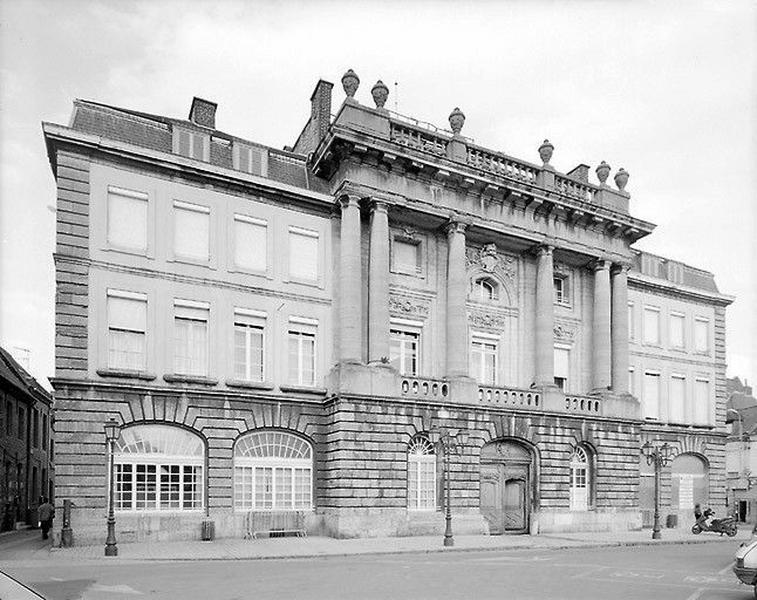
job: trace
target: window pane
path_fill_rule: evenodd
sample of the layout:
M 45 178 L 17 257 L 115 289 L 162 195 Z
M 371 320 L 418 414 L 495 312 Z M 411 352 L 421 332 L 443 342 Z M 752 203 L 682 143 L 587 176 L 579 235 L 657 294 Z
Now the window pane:
M 292 483 L 293 474 L 291 468 L 275 467 L 275 499 L 274 508 L 279 509 L 289 509 L 293 508 L 293 481 Z
M 267 228 L 265 224 L 253 223 L 236 219 L 234 221 L 234 241 L 235 243 L 234 254 L 235 265 L 248 269 L 258 271 L 265 271 L 267 267 Z
M 117 189 L 109 188 L 108 192 L 107 225 L 107 239 L 110 245 L 127 249 L 145 252 L 147 245 L 147 219 L 148 199 L 147 195 L 136 192 L 119 193 Z
M 400 272 L 411 274 L 416 274 L 419 270 L 419 263 L 418 256 L 419 244 L 395 239 L 392 247 L 393 253 L 393 269 Z
M 183 465 L 182 492 L 182 508 L 188 510 L 202 508 L 202 487 L 203 483 L 202 472 L 202 467 L 189 465 Z
M 148 465 L 138 464 L 136 467 L 136 488 L 135 492 L 136 502 L 136 509 L 157 509 L 157 478 L 156 465 Z
M 114 508 L 117 510 L 128 510 L 132 509 L 133 493 L 133 473 L 131 464 L 115 464 L 115 503 Z
M 643 404 L 643 416 L 647 418 L 659 419 L 659 375 L 646 373 L 644 377 Z
M 651 344 L 659 344 L 659 311 L 646 308 L 644 310 L 644 342 Z
M 234 470 L 234 505 L 237 510 L 249 510 L 253 508 L 253 467 L 237 466 Z
M 702 380 L 697 380 L 695 384 L 694 422 L 696 424 L 710 424 L 710 407 L 709 386 L 709 382 Z
M 207 320 L 198 320 L 179 317 L 175 317 L 175 373 L 179 374 L 203 376 L 207 374 Z
M 289 273 L 291 278 L 316 282 L 318 278 L 318 236 L 312 236 L 290 231 L 289 234 Z
M 685 320 L 683 316 L 679 315 L 670 315 L 670 345 L 673 347 L 680 348 L 684 347 L 684 326 Z
M 669 421 L 677 423 L 683 423 L 685 419 L 684 415 L 685 395 L 685 379 L 677 377 L 671 378 L 669 410 Z
M 273 469 L 269 467 L 255 467 L 255 508 L 260 509 L 269 509 L 273 507 Z
M 566 348 L 554 348 L 554 376 L 567 380 L 569 377 L 569 373 L 570 351 Z
M 209 258 L 209 245 L 210 213 L 202 212 L 174 206 L 174 251 L 176 256 L 206 262 Z
M 709 334 L 708 329 L 709 329 L 707 321 L 695 320 L 695 349 L 698 351 L 704 352 L 708 350 L 708 338 Z

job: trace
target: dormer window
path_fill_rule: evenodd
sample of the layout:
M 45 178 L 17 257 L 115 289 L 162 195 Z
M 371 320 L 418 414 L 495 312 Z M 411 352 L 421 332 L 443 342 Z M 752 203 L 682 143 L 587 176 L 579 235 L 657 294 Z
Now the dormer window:
M 255 175 L 267 176 L 267 171 L 268 155 L 266 149 L 258 147 L 245 145 L 240 143 L 234 142 L 233 149 L 233 160 L 234 168 L 241 171 Z
M 480 278 L 475 281 L 472 288 L 471 299 L 475 301 L 484 302 L 489 302 L 497 299 L 497 284 L 489 278 Z
M 179 128 L 174 128 L 173 137 L 173 149 L 174 153 L 190 158 L 207 162 L 209 159 L 209 136 L 201 133 Z

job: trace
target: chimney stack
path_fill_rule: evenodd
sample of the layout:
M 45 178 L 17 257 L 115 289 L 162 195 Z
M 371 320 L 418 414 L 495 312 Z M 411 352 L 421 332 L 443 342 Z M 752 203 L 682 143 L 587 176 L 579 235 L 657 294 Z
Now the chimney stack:
M 332 93 L 333 84 L 320 78 L 311 97 L 311 123 L 315 125 L 316 145 L 324 137 L 330 125 Z
M 194 97 L 192 103 L 189 115 L 189 120 L 198 125 L 212 129 L 215 129 L 215 114 L 217 107 L 216 103 L 196 97 Z

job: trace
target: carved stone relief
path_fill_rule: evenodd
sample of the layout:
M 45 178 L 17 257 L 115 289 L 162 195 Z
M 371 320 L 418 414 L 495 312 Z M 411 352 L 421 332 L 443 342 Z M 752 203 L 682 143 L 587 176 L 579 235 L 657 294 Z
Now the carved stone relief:
M 566 341 L 572 341 L 575 339 L 577 332 L 577 327 L 575 324 L 564 322 L 555 322 L 553 329 L 555 339 Z
M 471 311 L 469 314 L 469 323 L 475 327 L 500 330 L 506 326 L 507 320 L 507 315 L 480 311 Z
M 467 268 L 478 267 L 488 273 L 496 274 L 506 281 L 515 282 L 517 268 L 516 257 L 499 253 L 494 243 L 487 243 L 481 249 L 473 248 L 466 248 L 466 264 Z
M 389 300 L 389 304 L 390 312 L 406 316 L 412 316 L 425 318 L 430 314 L 430 307 L 429 303 L 422 300 L 391 294 Z

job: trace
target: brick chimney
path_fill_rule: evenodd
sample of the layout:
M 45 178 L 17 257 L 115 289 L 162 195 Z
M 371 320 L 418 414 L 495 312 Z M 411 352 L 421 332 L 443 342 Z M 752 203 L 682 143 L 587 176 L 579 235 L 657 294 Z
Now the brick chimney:
M 311 121 L 315 126 L 315 133 L 317 137 L 316 145 L 325 135 L 330 125 L 332 93 L 333 84 L 320 78 L 311 97 Z
M 566 174 L 573 179 L 586 183 L 590 182 L 589 181 L 589 166 L 584 164 L 580 164 Z
M 190 121 L 198 125 L 212 129 L 215 129 L 215 114 L 217 107 L 216 103 L 196 97 L 194 97 L 191 106 L 189 116 Z

